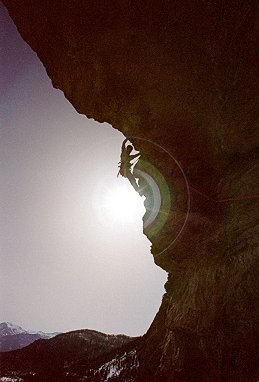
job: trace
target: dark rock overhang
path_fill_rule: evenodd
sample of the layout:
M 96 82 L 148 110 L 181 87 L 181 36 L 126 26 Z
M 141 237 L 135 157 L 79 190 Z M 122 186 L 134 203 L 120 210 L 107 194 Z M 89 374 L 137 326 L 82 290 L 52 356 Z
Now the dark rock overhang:
M 257 2 L 217 1 L 105 1 L 55 1 L 3 0 L 22 36 L 37 53 L 43 63 L 54 86 L 62 90 L 77 111 L 100 122 L 107 122 L 130 138 L 146 162 L 151 164 L 164 178 L 173 197 L 172 206 L 166 223 L 155 235 L 148 229 L 144 230 L 152 241 L 152 250 L 156 263 L 169 272 L 166 295 L 159 314 L 150 328 L 142 355 L 143 372 L 165 381 L 165 376 L 174 375 L 175 381 L 191 381 L 191 369 L 195 380 L 208 381 L 254 381 L 256 253 L 258 249 L 256 238 L 258 191 L 256 176 L 258 157 L 257 37 Z M 145 363 L 150 359 L 154 360 L 149 366 Z M 151 356 L 155 344 L 155 357 Z M 198 366 L 204 364 L 202 372 Z

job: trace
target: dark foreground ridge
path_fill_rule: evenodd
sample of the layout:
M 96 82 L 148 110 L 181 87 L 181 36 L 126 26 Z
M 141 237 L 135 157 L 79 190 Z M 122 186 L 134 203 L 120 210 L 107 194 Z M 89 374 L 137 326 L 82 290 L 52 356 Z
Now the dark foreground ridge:
M 3 0 L 22 36 L 37 54 L 45 67 L 54 87 L 61 89 L 77 111 L 100 122 L 107 122 L 124 134 L 141 154 L 141 167 L 136 170 L 142 175 L 147 168 L 163 186 L 166 202 L 161 201 L 161 206 L 166 206 L 166 216 L 161 210 L 151 224 L 144 225 L 144 232 L 152 243 L 152 254 L 157 265 L 169 272 L 165 295 L 160 308 L 138 351 L 139 366 L 136 382 L 258 382 L 256 329 L 258 298 L 257 284 L 258 242 L 258 148 L 259 144 L 258 127 L 258 1 L 216 0 L 116 0 L 112 1 L 82 0 Z M 146 207 L 154 205 L 154 196 L 150 187 L 145 187 Z M 32 346 L 41 345 L 41 340 Z
M 19 350 L 1 353 L 0 372 L 0 377 L 9 376 L 16 376 L 26 381 L 52 381 L 104 381 L 109 379 L 119 381 L 133 380 L 136 375 L 138 365 L 137 352 L 141 345 L 141 338 L 134 338 L 123 335 L 109 335 L 99 332 L 91 330 L 78 330 L 58 335 L 51 339 L 41 339 L 26 347 Z

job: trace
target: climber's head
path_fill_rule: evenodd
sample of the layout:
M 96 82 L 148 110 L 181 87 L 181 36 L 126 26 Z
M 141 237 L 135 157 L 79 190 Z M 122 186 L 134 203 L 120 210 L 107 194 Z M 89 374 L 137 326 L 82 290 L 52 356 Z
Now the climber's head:
M 127 154 L 130 154 L 132 152 L 133 148 L 133 146 L 132 145 L 128 145 L 126 148 L 127 152 Z

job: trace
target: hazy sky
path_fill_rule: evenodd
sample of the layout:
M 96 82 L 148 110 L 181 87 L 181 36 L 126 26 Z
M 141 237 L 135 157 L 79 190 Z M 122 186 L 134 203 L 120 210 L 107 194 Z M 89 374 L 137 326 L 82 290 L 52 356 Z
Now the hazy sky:
M 1 209 L 0 232 L 1 248 L 0 321 L 10 321 L 28 329 L 50 331 L 64 331 L 82 328 L 90 328 L 111 333 L 122 332 L 131 335 L 139 335 L 146 331 L 160 305 L 166 274 L 154 264 L 150 251 L 150 243 L 142 232 L 143 201 L 132 189 L 128 180 L 116 177 L 121 143 L 125 137 L 107 124 L 99 124 L 78 114 L 60 91 L 53 89 L 42 65 L 36 55 L 21 38 L 0 1 L 0 151 L 1 171 L 0 175 Z M 137 200 L 138 206 L 123 214 L 122 208 L 112 210 L 114 199 L 118 199 L 118 190 L 121 186 L 125 188 L 131 198 Z

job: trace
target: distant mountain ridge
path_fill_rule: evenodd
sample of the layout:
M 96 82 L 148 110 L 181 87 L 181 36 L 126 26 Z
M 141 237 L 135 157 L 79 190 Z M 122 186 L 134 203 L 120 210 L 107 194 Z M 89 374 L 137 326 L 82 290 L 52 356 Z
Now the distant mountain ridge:
M 137 350 L 141 342 L 141 337 L 131 337 L 124 335 L 112 335 L 103 333 L 93 330 L 83 329 L 57 335 L 53 338 L 49 339 L 40 339 L 26 347 L 22 349 L 9 352 L 5 352 L 1 354 L 0 372 L 0 380 L 5 376 L 12 376 L 21 377 L 23 381 L 28 382 L 35 381 L 39 382 L 52 381 L 81 381 L 82 379 L 96 382 L 115 380 L 117 382 L 134 381 L 138 366 Z
M 17 325 L 15 325 L 9 322 L 2 322 L 0 325 L 0 351 L 2 352 L 6 351 L 10 351 L 23 348 L 23 347 L 27 346 L 35 341 L 39 339 L 48 339 L 54 337 L 59 334 L 61 334 L 57 332 L 53 333 L 45 333 L 41 331 L 28 331 Z

